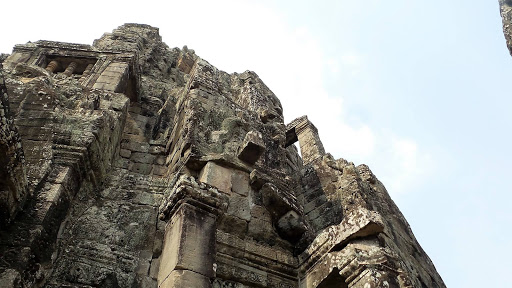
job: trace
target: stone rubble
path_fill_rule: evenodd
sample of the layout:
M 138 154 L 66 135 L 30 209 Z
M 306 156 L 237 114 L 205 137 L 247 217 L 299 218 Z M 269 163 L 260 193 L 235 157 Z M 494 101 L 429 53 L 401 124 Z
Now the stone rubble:
M 88 45 L 43 41 L 15 46 L 11 56 L 2 55 L 0 106 L 0 287 L 245 287 L 318 288 L 341 287 L 367 288 L 376 287 L 446 287 L 434 266 L 415 238 L 407 222 L 381 183 L 365 164 L 357 166 L 343 159 L 335 159 L 325 151 L 316 128 L 305 115 L 285 125 L 280 101 L 253 71 L 229 74 L 219 70 L 187 48 L 170 48 L 162 42 L 157 28 L 139 24 L 125 24 Z M 301 158 L 296 147 L 295 142 L 300 144 Z

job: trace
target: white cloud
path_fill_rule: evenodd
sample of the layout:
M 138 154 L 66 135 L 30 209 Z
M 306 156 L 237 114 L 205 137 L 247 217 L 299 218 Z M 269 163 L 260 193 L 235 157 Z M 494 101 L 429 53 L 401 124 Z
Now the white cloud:
M 347 70 L 348 74 L 354 76 L 360 74 L 363 67 L 363 58 L 361 54 L 355 51 L 351 51 L 343 54 L 342 55 L 340 60 L 341 64 L 338 64 L 343 67 L 343 69 Z
M 329 70 L 329 72 L 336 74 L 340 72 L 340 65 L 338 59 L 334 58 L 329 58 L 328 60 L 327 58 L 326 65 L 328 66 Z
M 394 136 L 390 137 L 386 137 L 381 133 L 380 139 L 386 141 L 383 145 L 382 155 L 378 158 L 381 160 L 376 163 L 377 169 L 382 174 L 378 176 L 386 186 L 392 196 L 398 196 L 406 194 L 411 190 L 421 186 L 426 181 L 433 171 L 435 167 L 435 161 L 431 154 L 426 151 L 422 148 L 412 139 L 401 138 Z

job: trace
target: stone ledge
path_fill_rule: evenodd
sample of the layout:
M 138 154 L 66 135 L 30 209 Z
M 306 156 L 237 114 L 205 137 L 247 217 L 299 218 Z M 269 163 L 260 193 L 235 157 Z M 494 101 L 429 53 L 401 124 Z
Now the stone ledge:
M 198 182 L 192 176 L 182 175 L 178 180 L 167 198 L 165 199 L 160 207 L 160 219 L 165 220 L 170 219 L 182 203 L 191 203 L 195 206 L 202 208 L 211 213 L 218 215 L 225 212 L 227 209 L 229 201 L 226 195 L 222 194 L 214 187 L 204 183 Z

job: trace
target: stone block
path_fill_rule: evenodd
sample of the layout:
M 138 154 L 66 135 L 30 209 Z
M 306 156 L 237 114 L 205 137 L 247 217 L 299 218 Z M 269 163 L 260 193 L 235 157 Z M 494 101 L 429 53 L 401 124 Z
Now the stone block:
M 288 192 L 281 190 L 274 185 L 270 183 L 266 183 L 260 190 L 261 195 L 264 205 L 271 213 L 273 220 L 278 220 L 282 216 L 288 211 L 293 209 L 296 210 L 296 205 L 293 201 L 295 200 L 292 194 Z
M 260 269 L 239 263 L 234 263 L 218 262 L 217 274 L 220 279 L 235 279 L 240 282 L 246 285 L 240 285 L 236 282 L 226 281 L 221 284 L 227 286 L 219 286 L 222 287 L 233 287 L 237 288 L 254 287 L 289 287 L 287 286 L 270 286 L 268 282 L 268 277 L 269 273 Z M 216 287 L 218 287 L 220 283 L 216 283 Z
M 259 219 L 264 221 L 271 222 L 271 216 L 269 212 L 265 207 L 257 205 L 253 205 L 251 209 L 251 216 Z
M 130 160 L 126 158 L 120 158 L 115 161 L 114 166 L 120 168 L 125 169 L 129 169 L 129 168 L 131 164 Z
M 130 167 L 130 171 L 137 173 L 143 174 L 144 175 L 148 175 L 150 174 L 152 169 L 152 165 L 151 164 L 139 163 L 133 163 Z
M 148 143 L 140 142 L 135 141 L 127 139 L 123 139 L 121 142 L 121 148 L 124 149 L 130 150 L 136 152 L 141 152 L 145 153 L 149 152 L 149 147 L 150 147 Z
M 241 219 L 237 217 L 226 214 L 219 221 L 218 225 L 218 229 L 231 233 L 239 237 L 244 237 L 246 232 L 247 232 L 248 226 L 248 222 L 245 220 Z
M 244 196 L 240 196 L 236 194 L 234 194 L 229 197 L 229 205 L 227 210 L 227 214 L 232 215 L 245 220 L 248 221 L 252 218 L 251 217 L 250 210 L 251 212 L 249 197 Z
M 150 271 L 151 261 L 146 259 L 140 259 L 137 267 L 135 273 L 139 275 L 144 276 L 148 275 L 149 271 Z
M 250 191 L 251 191 L 249 174 L 239 171 L 234 171 L 236 172 L 232 174 L 231 179 L 231 191 L 238 194 L 246 196 L 248 196 Z
M 132 152 L 130 150 L 126 149 L 120 149 L 119 154 L 121 157 L 126 158 L 130 158 Z
M 317 231 L 322 229 L 334 223 L 331 223 L 332 219 L 331 217 L 322 217 L 322 216 L 312 220 L 310 220 L 311 225 L 317 230 Z
M 153 155 L 148 153 L 137 152 L 133 152 L 131 155 L 130 160 L 137 163 L 141 163 L 152 164 L 155 158 L 157 158 Z
M 201 171 L 199 175 L 199 181 L 209 184 L 216 187 L 221 191 L 226 193 L 230 193 L 232 186 L 231 181 L 232 169 L 227 168 L 219 165 L 213 162 L 208 162 Z
M 256 131 L 249 131 L 246 135 L 239 149 L 238 158 L 241 160 L 250 164 L 254 164 L 259 158 L 263 153 L 265 149 L 265 145 L 263 141 L 261 133 Z
M 161 204 L 160 203 L 163 196 L 159 194 L 150 193 L 144 192 L 138 192 L 133 200 L 133 203 L 137 204 L 154 206 L 156 207 Z
M 248 230 L 247 235 L 254 238 L 258 240 L 268 239 L 272 236 L 273 236 L 275 232 L 272 226 L 272 223 L 255 218 L 253 218 L 248 224 Z
M 335 211 L 333 207 L 333 202 L 328 201 L 323 204 L 308 212 L 306 215 L 308 219 L 312 220 L 322 216 L 326 217 L 333 216 L 335 216 L 331 214 Z
M 128 63 L 111 63 L 101 74 L 94 85 L 92 89 L 103 89 L 115 92 L 120 92 L 125 89 L 122 86 L 126 84 L 125 79 L 128 72 Z
M 318 207 L 322 205 L 327 202 L 327 200 L 326 196 L 322 194 L 320 196 L 309 202 L 304 205 L 304 213 L 306 213 L 306 214 Z
M 278 262 L 284 263 L 288 265 L 296 267 L 298 265 L 298 261 L 296 257 L 290 252 L 285 250 L 276 250 L 276 257 Z
M 65 191 L 64 187 L 60 184 L 54 184 L 46 191 L 42 193 L 39 197 L 43 196 L 45 200 L 57 204 L 63 195 L 64 195 Z

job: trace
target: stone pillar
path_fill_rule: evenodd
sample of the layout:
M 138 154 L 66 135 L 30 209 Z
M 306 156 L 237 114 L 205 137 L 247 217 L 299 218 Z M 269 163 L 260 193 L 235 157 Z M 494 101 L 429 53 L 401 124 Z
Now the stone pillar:
M 68 66 L 63 73 L 65 75 L 68 77 L 72 75 L 77 66 L 77 63 L 75 62 L 71 62 Z
M 324 148 L 319 136 L 317 128 L 308 120 L 307 116 L 303 116 L 294 120 L 289 124 L 287 126 L 287 142 L 286 146 L 290 145 L 294 142 L 298 140 L 299 142 L 301 154 L 303 160 L 304 166 L 310 163 L 314 160 L 321 157 L 325 154 Z
M 95 64 L 88 64 L 85 69 L 81 76 L 80 81 L 85 81 L 85 80 L 89 75 L 94 65 Z
M 59 66 L 59 62 L 55 60 L 53 60 L 49 63 L 48 64 L 46 68 L 47 71 L 53 73 L 57 70 Z
M 211 288 L 211 280 L 215 277 L 216 237 L 217 216 L 226 211 L 228 201 L 227 196 L 218 192 L 216 188 L 206 184 L 201 185 L 189 176 L 182 176 L 175 185 L 162 206 L 160 218 L 168 221 L 165 230 L 163 249 L 160 258 L 160 265 L 158 275 L 158 288 L 177 288 L 186 287 Z
M 164 243 L 164 247 L 162 252 L 160 268 L 158 276 L 158 287 L 165 288 L 194 287 L 200 288 L 205 287 L 211 287 L 210 279 L 215 276 L 214 267 L 215 247 L 216 215 L 186 203 L 181 205 L 172 217 L 165 230 Z

